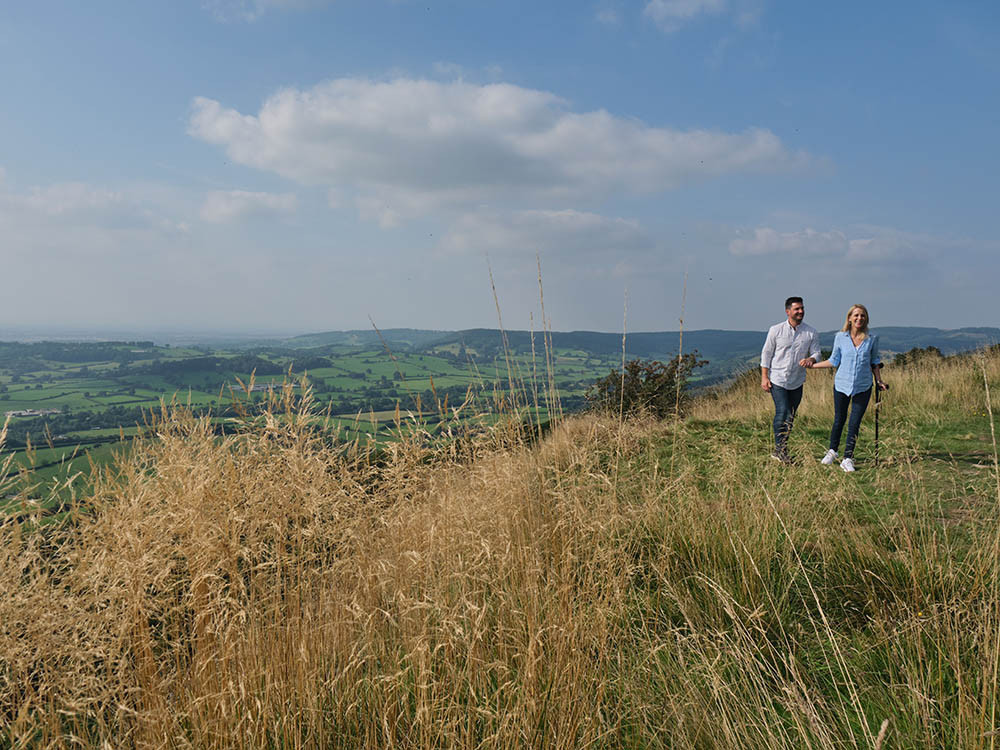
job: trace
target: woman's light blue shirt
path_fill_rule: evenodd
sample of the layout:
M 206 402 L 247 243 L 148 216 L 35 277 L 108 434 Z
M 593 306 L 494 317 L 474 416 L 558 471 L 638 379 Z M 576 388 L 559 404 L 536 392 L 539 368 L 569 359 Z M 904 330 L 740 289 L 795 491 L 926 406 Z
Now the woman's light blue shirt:
M 878 336 L 869 333 L 859 346 L 855 347 L 849 333 L 842 331 L 836 334 L 830 362 L 837 368 L 834 383 L 835 389 L 843 394 L 852 396 L 870 389 L 873 384 L 872 366 L 881 364 L 878 345 Z

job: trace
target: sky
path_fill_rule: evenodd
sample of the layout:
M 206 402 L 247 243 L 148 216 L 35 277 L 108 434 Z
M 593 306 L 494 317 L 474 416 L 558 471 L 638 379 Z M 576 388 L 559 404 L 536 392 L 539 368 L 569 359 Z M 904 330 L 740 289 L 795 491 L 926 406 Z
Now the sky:
M 1000 7 L 994 1 L 817 3 L 786 0 L 120 0 L 37 0 L 0 4 L 0 326 L 295 333 L 372 327 L 539 329 L 543 315 L 553 330 L 656 331 L 709 328 L 761 330 L 782 319 L 785 296 L 804 296 L 807 321 L 823 331 L 839 327 L 850 304 L 867 304 L 873 325 L 1000 326 L 1000 246 L 996 224 L 1000 147 Z

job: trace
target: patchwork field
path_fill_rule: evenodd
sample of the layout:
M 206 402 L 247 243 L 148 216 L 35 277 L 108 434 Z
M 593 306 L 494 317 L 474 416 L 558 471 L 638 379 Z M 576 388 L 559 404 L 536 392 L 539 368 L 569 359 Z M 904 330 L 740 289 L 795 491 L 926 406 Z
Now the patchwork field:
M 14 451 L 15 464 L 39 468 L 33 483 L 42 488 L 54 485 L 57 474 L 75 471 L 86 455 L 100 464 L 124 438 L 126 444 L 164 403 L 178 402 L 198 414 L 211 415 L 219 431 L 243 410 L 257 410 L 287 382 L 297 400 L 308 390 L 313 411 L 337 439 L 392 440 L 397 417 L 415 419 L 433 433 L 442 413 L 454 415 L 455 409 L 479 422 L 495 407 L 497 394 L 516 390 L 522 403 L 531 405 L 536 419 L 547 419 L 550 395 L 557 388 L 560 409 L 579 409 L 588 386 L 615 366 L 615 358 L 572 349 L 550 351 L 548 366 L 540 338 L 536 354 L 498 350 L 495 342 L 489 353 L 449 344 L 414 352 L 395 339 L 376 346 L 336 344 L 302 349 L 284 347 L 243 350 L 215 350 L 156 346 L 152 342 L 44 343 L 30 344 L 0 343 L 0 415 L 9 418 L 6 448 Z M 73 455 L 74 449 L 80 457 L 57 472 L 55 456 Z

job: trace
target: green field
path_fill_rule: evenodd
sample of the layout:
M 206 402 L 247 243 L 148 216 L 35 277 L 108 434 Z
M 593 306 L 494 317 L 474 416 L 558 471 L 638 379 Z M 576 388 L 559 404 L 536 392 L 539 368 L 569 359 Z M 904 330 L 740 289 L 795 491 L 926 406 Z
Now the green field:
M 390 441 L 397 438 L 396 408 L 409 428 L 417 421 L 432 435 L 441 410 L 452 411 L 471 399 L 463 413 L 480 419 L 493 407 L 494 389 L 508 390 L 512 382 L 521 404 L 534 404 L 536 391 L 543 411 L 547 378 L 542 361 L 525 353 L 479 357 L 467 351 L 462 359 L 450 351 L 394 351 L 391 355 L 383 348 L 338 345 L 309 349 L 262 349 L 251 352 L 160 347 L 145 341 L 89 344 L 0 344 L 0 411 L 9 421 L 5 450 L 14 454 L 15 467 L 34 468 L 30 479 L 24 472 L 7 495 L 26 489 L 49 510 L 60 507 L 70 494 L 65 479 L 93 463 L 102 464 L 110 461 L 114 447 L 122 448 L 163 404 L 177 403 L 199 414 L 212 414 L 221 431 L 230 418 L 259 409 L 288 382 L 295 401 L 308 389 L 313 400 L 311 408 L 334 441 Z M 564 403 L 580 405 L 585 387 L 612 367 L 613 361 L 567 350 L 555 356 L 554 379 Z
M 546 393 L 549 379 L 544 351 L 493 352 L 484 355 L 448 345 L 423 351 L 349 347 L 342 344 L 306 349 L 263 349 L 250 352 L 169 348 L 143 343 L 57 344 L 0 344 L 0 413 L 10 413 L 11 431 L 7 444 L 21 445 L 28 435 L 36 445 L 46 439 L 45 424 L 57 442 L 90 430 L 134 426 L 142 421 L 142 413 L 173 399 L 196 410 L 224 414 L 236 399 L 254 403 L 266 400 L 268 384 L 277 389 L 288 377 L 300 394 L 302 384 L 311 390 L 317 411 L 350 416 L 363 412 L 395 409 L 433 411 L 446 399 L 452 407 L 464 401 L 469 393 L 491 394 L 495 388 L 519 390 L 522 401 L 534 403 L 535 393 Z M 551 352 L 552 378 L 565 408 L 579 408 L 587 386 L 619 363 L 614 356 L 589 354 L 577 348 Z M 43 415 L 17 415 L 26 410 L 53 411 Z M 245 392 L 253 377 L 254 391 Z

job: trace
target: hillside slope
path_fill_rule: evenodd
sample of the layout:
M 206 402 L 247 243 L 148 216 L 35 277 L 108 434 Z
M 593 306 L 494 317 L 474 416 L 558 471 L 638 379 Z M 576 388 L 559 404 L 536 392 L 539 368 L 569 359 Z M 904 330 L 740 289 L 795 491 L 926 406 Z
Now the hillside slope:
M 203 422 L 169 410 L 117 465 L 94 480 L 96 488 L 61 525 L 38 528 L 8 519 L 0 527 L 0 745 L 63 747 L 556 747 L 691 748 L 990 747 L 996 732 L 1000 643 L 997 528 L 1000 487 L 987 394 L 1000 392 L 1000 355 L 886 372 L 892 389 L 880 409 L 880 462 L 876 467 L 870 417 L 862 430 L 854 476 L 818 464 L 832 412 L 828 373 L 812 372 L 791 444 L 801 463 L 790 468 L 768 460 L 770 402 L 752 379 L 700 401 L 691 417 L 680 423 L 621 422 L 613 415 L 568 418 L 537 444 L 507 423 L 444 444 L 403 438 L 380 456 L 318 440 L 300 414 L 263 414 L 220 440 Z

